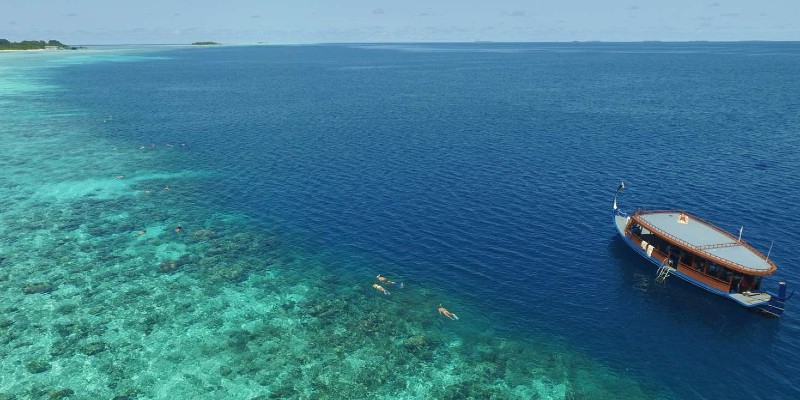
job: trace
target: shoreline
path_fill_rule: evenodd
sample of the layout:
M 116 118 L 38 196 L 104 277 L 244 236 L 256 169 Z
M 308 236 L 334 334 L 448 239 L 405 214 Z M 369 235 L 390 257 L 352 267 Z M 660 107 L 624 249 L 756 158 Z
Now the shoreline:
M 0 49 L 0 52 L 47 52 L 66 51 L 70 51 L 73 49 Z
M 0 49 L 0 52 L 18 52 L 37 51 L 54 51 L 56 50 L 42 49 Z

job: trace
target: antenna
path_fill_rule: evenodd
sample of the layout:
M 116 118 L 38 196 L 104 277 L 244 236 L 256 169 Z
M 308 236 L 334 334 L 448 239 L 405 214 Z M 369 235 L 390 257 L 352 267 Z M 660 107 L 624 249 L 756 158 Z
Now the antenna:
M 767 261 L 769 258 L 769 256 L 774 243 L 774 239 L 771 243 L 768 253 L 766 257 Z

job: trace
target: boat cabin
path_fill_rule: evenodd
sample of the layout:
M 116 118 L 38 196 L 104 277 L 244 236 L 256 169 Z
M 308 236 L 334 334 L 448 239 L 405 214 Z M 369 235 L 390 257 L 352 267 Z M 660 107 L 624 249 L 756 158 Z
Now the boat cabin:
M 705 221 L 681 211 L 650 211 L 638 210 L 628 219 L 624 233 L 633 243 L 638 244 L 647 255 L 701 283 L 725 293 L 746 293 L 755 292 L 760 289 L 762 277 L 773 273 L 776 269 L 775 264 L 743 241 Z

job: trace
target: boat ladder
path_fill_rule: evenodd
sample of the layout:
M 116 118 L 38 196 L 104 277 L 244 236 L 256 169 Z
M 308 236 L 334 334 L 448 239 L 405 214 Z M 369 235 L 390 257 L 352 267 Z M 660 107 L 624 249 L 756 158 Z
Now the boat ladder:
M 670 265 L 666 263 L 659 267 L 656 279 L 656 282 L 663 283 L 665 280 L 669 275 L 672 270 L 673 269 L 669 266 Z

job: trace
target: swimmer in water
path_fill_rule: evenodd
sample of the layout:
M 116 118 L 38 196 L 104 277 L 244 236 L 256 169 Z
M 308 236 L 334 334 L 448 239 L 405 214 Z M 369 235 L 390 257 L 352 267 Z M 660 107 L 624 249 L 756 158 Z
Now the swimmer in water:
M 449 311 L 440 304 L 439 303 L 438 310 L 438 311 L 441 315 L 446 317 L 452 320 L 458 320 L 459 318 L 453 313 Z
M 373 284 L 372 286 L 373 288 L 382 292 L 386 295 L 387 295 L 391 294 L 384 288 L 381 285 L 377 284 Z
M 174 233 L 178 233 L 182 230 L 182 226 L 176 226 L 178 227 L 174 228 Z
M 403 283 L 399 283 L 392 281 L 385 277 L 380 274 L 378 274 L 376 278 L 382 283 L 390 284 L 400 288 L 401 288 L 405 287 Z
M 147 233 L 147 231 L 146 230 L 142 230 L 142 231 L 137 232 L 137 236 L 141 236 Z

